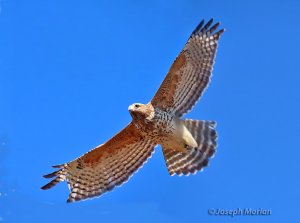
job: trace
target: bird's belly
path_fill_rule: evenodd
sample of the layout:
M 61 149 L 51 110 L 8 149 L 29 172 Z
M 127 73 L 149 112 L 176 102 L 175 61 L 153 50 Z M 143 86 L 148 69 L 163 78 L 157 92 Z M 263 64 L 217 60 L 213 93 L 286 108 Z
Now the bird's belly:
M 182 140 L 179 136 L 178 138 L 178 127 L 176 122 L 172 120 L 173 121 L 157 123 L 154 129 L 151 134 L 153 139 L 156 143 L 166 147 L 169 148 L 178 148 L 176 147 L 182 148 L 183 144 Z
M 188 147 L 193 147 L 197 146 L 197 144 L 194 139 L 193 137 L 188 130 L 187 130 L 182 121 L 178 120 L 180 119 L 170 118 L 172 119 L 162 119 L 153 124 L 154 127 L 150 134 L 148 132 L 148 136 L 151 135 L 151 139 L 157 144 L 160 144 L 163 148 L 167 149 L 166 148 L 182 152 L 186 152 Z
M 181 125 L 181 121 L 177 118 L 176 118 L 171 114 L 167 112 L 161 111 L 156 111 L 152 119 L 146 119 L 142 124 L 141 122 L 141 126 L 140 130 L 144 133 L 146 137 L 148 137 L 154 142 L 163 146 L 164 147 L 169 148 L 173 148 L 176 150 L 181 150 L 183 149 L 185 145 L 180 133 Z

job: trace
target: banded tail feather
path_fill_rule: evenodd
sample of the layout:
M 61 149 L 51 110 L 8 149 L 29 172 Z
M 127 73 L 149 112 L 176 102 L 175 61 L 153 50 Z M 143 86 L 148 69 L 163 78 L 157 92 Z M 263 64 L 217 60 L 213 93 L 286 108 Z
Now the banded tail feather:
M 170 175 L 178 174 L 179 176 L 184 175 L 194 174 L 201 170 L 208 165 L 209 160 L 214 154 L 216 149 L 217 143 L 217 134 L 215 129 L 216 125 L 216 122 L 212 121 L 185 120 L 184 121 L 185 125 L 192 135 L 196 141 L 199 147 L 192 148 L 188 148 L 188 152 L 184 153 L 180 152 L 170 149 L 163 148 L 163 152 L 167 167 Z

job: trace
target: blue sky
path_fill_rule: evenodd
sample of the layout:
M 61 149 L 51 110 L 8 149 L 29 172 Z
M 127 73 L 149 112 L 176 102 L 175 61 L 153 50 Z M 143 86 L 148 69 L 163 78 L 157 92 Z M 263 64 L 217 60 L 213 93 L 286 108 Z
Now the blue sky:
M 84 221 L 135 222 L 280 222 L 298 219 L 300 192 L 299 164 L 300 100 L 299 87 L 300 25 L 300 1 L 195 1 L 125 1 L 57 1 L 26 1 L 0 0 L 0 29 L 0 222 L 60 222 L 65 221 L 80 222 Z M 185 117 L 197 119 L 218 121 L 219 144 L 217 154 L 203 173 L 188 177 L 170 177 L 165 166 L 160 146 L 148 162 L 127 184 L 97 199 L 71 204 L 65 204 L 68 193 L 67 185 L 63 183 L 48 192 L 38 189 L 47 181 L 40 176 L 51 171 L 50 165 L 63 163 L 73 159 L 105 141 L 125 126 L 131 119 L 127 109 L 128 105 L 135 102 L 147 103 L 156 91 L 173 61 L 200 20 L 212 18 L 221 22 L 226 31 L 220 40 L 212 82 L 195 109 Z M 272 209 L 272 216 L 211 216 L 207 213 L 209 208 L 234 209 L 239 208 Z

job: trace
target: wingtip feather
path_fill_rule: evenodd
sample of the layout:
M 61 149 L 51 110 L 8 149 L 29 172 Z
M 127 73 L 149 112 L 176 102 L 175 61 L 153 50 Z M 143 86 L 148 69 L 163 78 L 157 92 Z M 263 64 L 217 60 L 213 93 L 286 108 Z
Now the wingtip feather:
M 193 34 L 194 34 L 200 31 L 205 22 L 204 18 L 198 25 L 193 32 Z
M 225 31 L 224 27 L 223 29 L 220 30 L 213 34 L 214 37 L 219 38 L 220 38 L 220 37 Z
M 214 21 L 214 18 L 211 18 L 206 24 L 204 18 L 195 29 L 192 34 L 191 36 L 198 35 L 196 34 L 201 35 L 201 33 L 208 33 L 212 34 L 220 25 L 221 24 L 220 22 L 216 22 L 212 27 L 212 25 Z M 225 30 L 226 29 L 222 29 L 220 30 L 214 34 L 212 35 L 221 35 Z
M 212 17 L 206 24 L 203 28 L 202 31 L 208 31 L 206 30 L 210 27 L 214 20 Z
M 55 171 L 49 174 L 43 175 L 43 177 L 47 179 L 52 178 L 59 175 L 59 172 L 62 170 L 57 170 L 59 171 Z
M 57 177 L 45 185 L 40 188 L 43 190 L 47 190 L 53 187 L 58 184 L 61 180 L 59 177 Z
M 62 168 L 66 165 L 64 164 L 60 164 L 58 165 L 54 165 L 51 167 L 56 168 Z

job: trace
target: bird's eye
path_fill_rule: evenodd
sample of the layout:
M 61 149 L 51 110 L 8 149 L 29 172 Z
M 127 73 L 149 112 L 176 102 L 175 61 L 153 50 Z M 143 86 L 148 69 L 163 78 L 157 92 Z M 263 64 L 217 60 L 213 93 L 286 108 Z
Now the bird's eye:
M 139 108 L 140 106 L 137 104 L 135 104 L 135 108 Z

